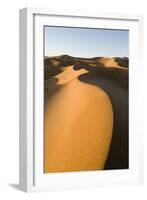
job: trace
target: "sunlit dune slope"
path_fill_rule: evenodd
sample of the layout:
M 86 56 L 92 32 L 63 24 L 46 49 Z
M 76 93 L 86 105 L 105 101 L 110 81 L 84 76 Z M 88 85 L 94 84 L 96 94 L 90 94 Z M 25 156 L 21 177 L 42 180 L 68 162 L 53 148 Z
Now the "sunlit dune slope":
M 99 63 L 103 64 L 104 67 L 111 67 L 120 68 L 126 70 L 127 70 L 126 66 L 126 62 L 124 61 L 127 59 L 115 58 L 103 57 L 99 59 Z
M 44 117 L 45 148 L 44 167 L 45 173 L 52 172 L 84 171 L 91 170 L 99 170 L 104 169 L 105 162 L 108 156 L 112 136 L 113 122 L 113 112 L 111 103 L 109 98 L 105 91 L 98 87 L 79 81 L 77 76 L 88 73 L 86 69 L 81 69 L 77 71 L 73 69 L 73 65 L 67 66 L 61 66 L 61 72 L 49 79 L 45 79 L 45 88 L 46 92 L 45 101 L 45 119 Z
M 44 63 L 45 64 L 44 71 L 44 118 L 44 132 L 45 140 L 44 169 L 45 173 L 54 172 L 79 171 L 105 169 L 128 169 L 128 82 L 129 60 L 127 57 L 115 57 L 111 58 L 107 57 L 80 58 L 67 55 L 59 55 L 61 56 L 46 57 Z
M 45 69 L 45 80 L 52 78 L 59 74 L 63 72 L 64 69 L 69 67 L 69 66 L 73 65 L 74 67 L 79 65 L 81 69 L 84 68 L 90 67 L 93 71 L 93 73 L 97 74 L 98 71 L 98 74 L 100 70 L 104 72 L 109 73 L 109 77 L 115 77 L 123 81 L 123 79 L 128 79 L 128 71 L 129 59 L 126 57 L 112 57 L 114 58 L 107 57 L 103 57 L 83 58 L 79 58 L 66 55 L 62 55 L 48 58 L 50 57 L 45 58 L 45 63 L 44 61 L 45 66 L 44 71 Z

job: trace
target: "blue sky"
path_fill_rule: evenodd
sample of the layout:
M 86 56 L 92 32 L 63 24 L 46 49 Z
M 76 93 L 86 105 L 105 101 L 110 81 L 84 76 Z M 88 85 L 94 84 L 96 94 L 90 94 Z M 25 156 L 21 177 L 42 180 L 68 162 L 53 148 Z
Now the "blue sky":
M 45 29 L 45 56 L 55 56 L 65 54 L 78 57 L 98 57 L 96 56 L 112 57 L 116 56 L 123 57 L 129 57 L 129 31 L 125 30 L 121 30 L 99 29 L 78 28 L 62 27 L 52 27 L 46 26 Z

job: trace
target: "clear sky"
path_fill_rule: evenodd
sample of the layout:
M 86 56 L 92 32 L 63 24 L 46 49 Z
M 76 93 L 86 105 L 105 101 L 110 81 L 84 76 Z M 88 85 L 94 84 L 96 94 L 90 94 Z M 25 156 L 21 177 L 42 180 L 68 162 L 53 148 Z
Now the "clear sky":
M 59 27 L 54 27 L 46 26 L 45 29 L 45 56 L 55 56 L 65 54 L 67 54 L 71 56 L 80 57 L 97 57 L 101 56 L 108 57 L 129 57 L 129 31 L 125 30 L 115 30 L 103 29 L 81 28 Z

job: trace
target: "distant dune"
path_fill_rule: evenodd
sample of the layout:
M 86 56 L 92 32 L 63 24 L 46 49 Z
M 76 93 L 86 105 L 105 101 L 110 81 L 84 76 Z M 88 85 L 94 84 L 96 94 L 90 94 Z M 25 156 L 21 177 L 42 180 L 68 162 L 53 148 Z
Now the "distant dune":
M 126 58 L 114 58 L 104 57 L 99 59 L 99 63 L 103 64 L 105 68 L 106 67 L 113 67 L 120 68 L 125 70 L 128 65 L 127 60 Z
M 128 86 L 128 58 L 108 58 L 104 57 L 84 58 L 77 58 L 66 55 L 60 55 L 62 56 L 46 57 L 44 63 L 44 78 L 45 102 L 44 113 L 45 155 L 44 169 L 45 173 L 54 172 L 83 171 L 109 169 L 123 169 L 128 168 Z

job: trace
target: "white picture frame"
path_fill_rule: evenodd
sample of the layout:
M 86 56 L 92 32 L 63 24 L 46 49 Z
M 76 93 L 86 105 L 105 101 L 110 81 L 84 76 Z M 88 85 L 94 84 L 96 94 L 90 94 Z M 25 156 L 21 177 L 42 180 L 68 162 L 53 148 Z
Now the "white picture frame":
M 88 188 L 91 187 L 139 184 L 143 182 L 143 131 L 141 127 L 141 121 L 138 115 L 138 101 L 137 96 L 139 92 L 139 86 L 134 89 L 134 85 L 140 84 L 140 76 L 138 76 L 143 66 L 142 59 L 143 61 L 143 17 L 139 15 L 120 14 L 108 13 L 76 11 L 56 11 L 45 9 L 24 8 L 20 10 L 20 91 L 20 146 L 19 150 L 20 156 L 19 167 L 20 165 L 20 180 L 19 185 L 21 190 L 28 192 L 39 191 L 44 191 L 60 189 Z M 69 25 L 73 27 L 77 26 L 88 27 L 92 27 L 126 29 L 130 31 L 130 66 L 129 71 L 130 75 L 129 91 L 130 89 L 129 102 L 129 169 L 125 170 L 116 170 L 84 172 L 79 172 L 44 174 L 43 169 L 43 112 L 42 108 L 43 102 L 43 76 L 39 74 L 43 74 L 43 61 L 42 56 L 43 46 L 42 37 L 43 37 L 43 25 L 57 25 L 64 26 Z

